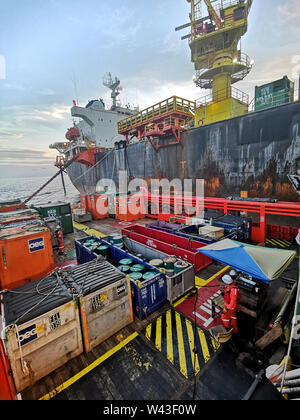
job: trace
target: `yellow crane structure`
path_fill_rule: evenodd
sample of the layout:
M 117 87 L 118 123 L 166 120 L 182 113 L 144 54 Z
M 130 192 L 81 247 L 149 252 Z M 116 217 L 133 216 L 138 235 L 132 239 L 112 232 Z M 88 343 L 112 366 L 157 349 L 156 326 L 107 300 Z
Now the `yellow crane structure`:
M 248 17 L 253 0 L 186 0 L 191 4 L 190 22 L 175 29 L 175 31 L 190 27 L 192 31 L 181 39 L 188 39 L 191 51 L 191 59 L 194 64 L 196 72 L 194 78 L 196 85 L 203 89 L 210 89 L 211 93 L 198 100 L 195 113 L 195 126 L 208 124 L 242 115 L 248 112 L 249 96 L 232 85 L 244 79 L 251 70 L 253 63 L 248 56 L 241 51 L 239 44 L 243 35 L 248 31 Z M 203 16 L 204 5 L 207 10 L 207 16 Z

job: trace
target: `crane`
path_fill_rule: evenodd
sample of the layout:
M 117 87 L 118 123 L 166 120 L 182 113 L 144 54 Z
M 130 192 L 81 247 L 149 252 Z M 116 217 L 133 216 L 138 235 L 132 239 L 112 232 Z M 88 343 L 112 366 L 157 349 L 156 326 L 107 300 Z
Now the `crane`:
M 191 60 L 194 64 L 196 73 L 193 79 L 199 88 L 212 90 L 201 100 L 197 101 L 195 116 L 195 126 L 206 124 L 246 114 L 248 112 L 249 96 L 232 86 L 232 85 L 244 79 L 250 71 L 254 62 L 244 53 L 240 50 L 239 45 L 242 36 L 247 32 L 248 24 L 248 17 L 253 0 L 232 0 L 228 1 L 218 0 L 187 0 L 191 7 L 190 22 L 174 29 L 178 31 L 190 27 L 190 33 L 181 39 L 189 38 L 189 44 L 191 52 Z M 208 16 L 203 16 L 202 11 L 203 6 L 208 10 Z
M 205 3 L 207 7 L 209 14 L 210 17 L 212 21 L 214 21 L 218 29 L 221 29 L 223 26 L 222 22 L 217 13 L 212 5 L 210 0 L 204 0 Z

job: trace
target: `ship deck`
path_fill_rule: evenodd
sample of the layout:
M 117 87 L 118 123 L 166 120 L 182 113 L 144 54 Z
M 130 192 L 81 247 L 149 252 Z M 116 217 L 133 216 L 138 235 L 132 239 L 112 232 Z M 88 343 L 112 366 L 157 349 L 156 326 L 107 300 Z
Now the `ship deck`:
M 51 399 L 56 400 L 147 400 L 162 400 L 166 401 L 183 400 L 242 400 L 247 393 L 261 367 L 249 352 L 246 324 L 240 323 L 241 333 L 225 344 L 216 345 L 208 332 L 190 318 L 187 313 L 180 310 L 181 303 L 185 303 L 196 295 L 194 290 L 172 305 L 167 303 L 144 320 L 134 318 L 135 321 L 87 353 L 81 354 L 22 392 L 21 396 L 23 400 Z M 122 226 L 113 219 L 106 219 L 102 221 L 95 221 L 81 225 L 74 223 L 74 233 L 65 236 L 65 256 L 55 256 L 57 264 L 73 264 L 76 257 L 74 251 L 74 240 L 96 233 L 100 236 L 105 236 L 115 231 L 119 232 Z M 195 285 L 198 292 L 224 271 L 224 266 L 214 263 L 197 274 Z M 263 379 L 252 395 L 251 399 L 277 400 L 283 398 L 268 380 Z M 276 311 L 272 305 L 273 295 L 281 288 L 279 283 L 271 293 L 268 316 L 271 317 Z M 288 277 L 297 280 L 297 258 L 289 268 Z M 273 361 L 279 359 L 285 354 L 280 347 L 276 349 Z M 143 219 L 138 224 L 148 224 L 150 219 Z M 156 327 L 159 322 L 162 326 L 161 334 Z M 266 318 L 260 325 L 268 323 Z M 168 320 L 172 321 L 169 331 Z M 195 343 L 198 350 L 194 353 Z

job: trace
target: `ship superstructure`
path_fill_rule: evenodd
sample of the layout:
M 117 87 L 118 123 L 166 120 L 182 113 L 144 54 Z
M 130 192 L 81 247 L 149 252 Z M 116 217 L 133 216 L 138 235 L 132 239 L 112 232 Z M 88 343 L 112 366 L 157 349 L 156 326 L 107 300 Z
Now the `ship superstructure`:
M 112 104 L 110 108 L 107 107 L 103 99 L 90 100 L 85 107 L 79 106 L 74 100 L 70 115 L 74 118 L 80 118 L 79 122 L 74 122 L 74 126 L 68 129 L 65 137 L 67 141 L 55 143 L 50 145 L 50 149 L 56 149 L 60 153 L 65 155 L 66 160 L 71 159 L 79 153 L 92 149 L 108 149 L 113 148 L 118 141 L 123 140 L 123 137 L 119 135 L 117 128 L 118 121 L 123 119 L 138 112 L 138 108 L 129 105 L 123 106 L 117 98 L 121 90 L 120 81 L 117 77 L 113 78 L 110 72 L 103 79 L 103 85 L 111 90 L 111 94 Z

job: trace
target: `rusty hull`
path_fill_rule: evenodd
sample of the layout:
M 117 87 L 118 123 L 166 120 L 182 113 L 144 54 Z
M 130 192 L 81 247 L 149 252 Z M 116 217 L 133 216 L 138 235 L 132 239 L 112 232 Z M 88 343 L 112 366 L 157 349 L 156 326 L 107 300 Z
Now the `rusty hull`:
M 148 141 L 133 144 L 121 149 L 97 154 L 95 167 L 87 172 L 85 166 L 78 163 L 72 164 L 68 170 L 70 178 L 81 193 L 93 193 L 98 182 L 102 179 L 113 179 L 118 186 L 118 170 L 127 170 L 128 180 L 135 178 L 144 178 L 150 187 L 152 178 L 182 179 L 205 179 L 205 196 L 222 197 L 240 195 L 240 191 L 248 191 L 249 197 L 273 198 L 283 201 L 300 201 L 300 198 L 288 181 L 287 175 L 295 173 L 300 161 L 300 101 L 293 103 L 208 125 L 186 130 L 183 134 L 183 147 L 179 145 L 166 146 L 156 151 Z M 173 138 L 160 139 L 161 144 L 168 144 Z

